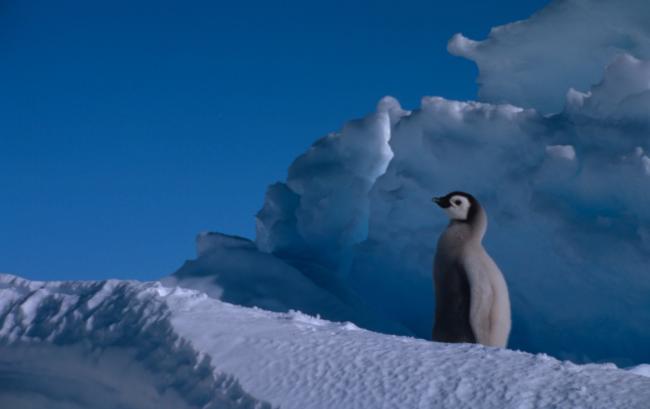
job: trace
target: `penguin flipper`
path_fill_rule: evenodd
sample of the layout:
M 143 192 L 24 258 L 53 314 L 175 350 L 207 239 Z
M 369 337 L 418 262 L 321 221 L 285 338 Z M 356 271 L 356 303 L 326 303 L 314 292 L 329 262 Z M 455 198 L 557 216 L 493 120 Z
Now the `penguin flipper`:
M 470 322 L 470 286 L 466 271 L 462 264 L 456 260 L 449 261 L 441 257 L 436 257 L 434 268 L 434 279 L 436 298 L 435 321 L 432 336 L 432 340 L 440 342 L 456 342 L 477 343 L 476 338 Z

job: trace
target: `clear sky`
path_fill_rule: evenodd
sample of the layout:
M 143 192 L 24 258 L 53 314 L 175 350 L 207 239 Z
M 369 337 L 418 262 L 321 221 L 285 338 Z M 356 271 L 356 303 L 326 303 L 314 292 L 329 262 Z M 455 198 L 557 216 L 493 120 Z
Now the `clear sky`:
M 254 214 L 260 209 L 267 184 L 284 178 L 290 162 L 320 136 L 340 128 L 344 121 L 367 114 L 384 94 L 396 96 L 405 108 L 415 108 L 424 94 L 459 99 L 474 99 L 476 70 L 473 64 L 446 53 L 446 41 L 458 31 L 473 39 L 484 39 L 490 27 L 525 18 L 548 2 L 543 0 L 375 1 L 93 1 L 8 0 L 0 3 L 0 271 L 40 279 L 156 278 L 170 273 L 195 254 L 194 237 L 199 231 L 219 231 L 254 238 Z

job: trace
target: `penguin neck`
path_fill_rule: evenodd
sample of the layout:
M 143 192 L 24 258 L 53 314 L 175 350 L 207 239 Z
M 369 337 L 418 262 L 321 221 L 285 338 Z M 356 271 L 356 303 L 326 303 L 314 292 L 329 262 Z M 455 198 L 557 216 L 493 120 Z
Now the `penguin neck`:
M 475 203 L 476 208 L 469 215 L 467 220 L 451 220 L 447 229 L 447 231 L 460 240 L 464 242 L 472 242 L 480 244 L 487 230 L 487 216 L 483 208 L 477 203 Z

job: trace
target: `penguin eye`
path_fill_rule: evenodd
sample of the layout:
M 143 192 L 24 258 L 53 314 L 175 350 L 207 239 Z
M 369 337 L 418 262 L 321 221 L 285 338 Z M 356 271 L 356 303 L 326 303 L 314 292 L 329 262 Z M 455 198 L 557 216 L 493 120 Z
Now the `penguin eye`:
M 458 199 L 454 201 L 454 204 L 458 206 L 462 205 L 461 204 L 461 200 L 458 200 Z

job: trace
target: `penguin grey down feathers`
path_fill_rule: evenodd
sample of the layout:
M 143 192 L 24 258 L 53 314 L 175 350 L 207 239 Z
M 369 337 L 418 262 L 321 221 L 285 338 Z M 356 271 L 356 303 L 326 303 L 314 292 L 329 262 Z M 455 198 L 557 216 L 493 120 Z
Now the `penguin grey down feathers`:
M 449 216 L 450 222 L 438 241 L 433 270 L 436 304 L 433 340 L 441 342 L 466 342 L 498 347 L 506 347 L 511 325 L 511 316 L 508 290 L 503 275 L 495 263 L 482 246 L 482 240 L 487 228 L 487 216 L 483 208 L 473 196 L 464 192 L 452 192 L 445 196 L 433 199 Z

